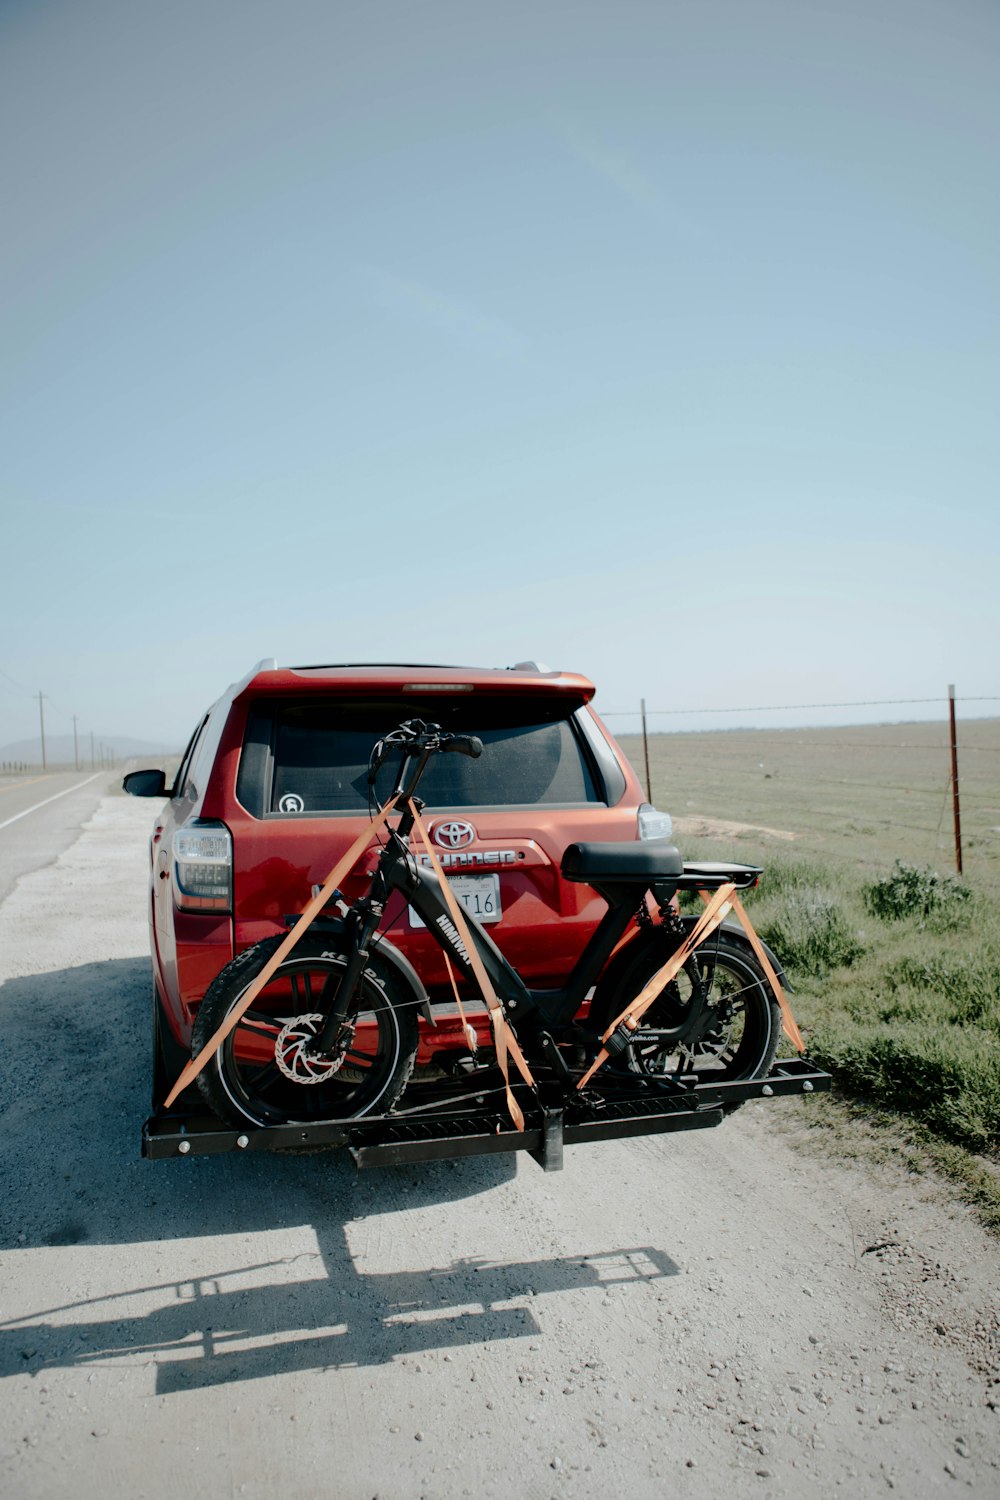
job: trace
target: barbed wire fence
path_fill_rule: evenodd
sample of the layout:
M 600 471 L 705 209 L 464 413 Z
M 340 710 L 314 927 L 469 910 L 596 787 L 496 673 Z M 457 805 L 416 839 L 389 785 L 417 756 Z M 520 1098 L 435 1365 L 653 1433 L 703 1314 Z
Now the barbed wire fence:
M 950 687 L 947 696 L 811 703 L 670 708 L 597 709 L 629 754 L 652 803 L 658 800 L 684 827 L 707 832 L 758 832 L 791 840 L 807 834 L 823 839 L 825 851 L 836 853 L 839 838 L 852 840 L 843 857 L 855 859 L 859 847 L 879 852 L 894 847 L 947 851 L 959 874 L 964 866 L 963 819 L 969 847 L 1000 857 L 1000 729 L 991 709 L 1000 717 L 1000 696 L 957 697 Z M 767 726 L 768 716 L 860 710 L 891 709 L 893 718 L 859 724 Z M 941 708 L 938 717 L 925 715 L 931 704 Z M 924 717 L 909 719 L 906 709 L 920 710 Z

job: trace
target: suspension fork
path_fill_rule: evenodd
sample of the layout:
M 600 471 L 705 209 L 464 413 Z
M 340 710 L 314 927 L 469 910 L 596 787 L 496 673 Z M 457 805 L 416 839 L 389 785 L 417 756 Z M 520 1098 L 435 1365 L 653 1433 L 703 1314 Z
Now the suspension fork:
M 338 980 L 333 974 L 325 980 L 318 1004 L 327 1017 L 312 1051 L 325 1056 L 333 1055 L 341 1031 L 354 1004 L 360 980 L 370 955 L 369 943 L 378 925 L 381 914 L 381 906 L 366 899 L 361 908 L 355 908 L 348 915 L 345 925 L 348 947 L 344 971 Z M 335 983 L 338 987 L 330 1005 L 331 993 Z
M 361 977 L 370 956 L 370 945 L 384 913 L 386 892 L 391 888 L 388 877 L 390 868 L 406 857 L 406 842 L 414 823 L 414 813 L 407 803 L 403 808 L 399 825 L 395 830 L 389 829 L 389 843 L 381 852 L 369 892 L 347 913 L 345 924 L 348 948 L 344 972 L 338 981 L 332 974 L 324 984 L 318 1005 L 326 1017 L 313 1051 L 324 1056 L 333 1055 L 341 1031 L 354 1005 Z M 419 812 L 423 804 L 416 798 L 413 804 Z M 428 759 L 425 752 L 420 765 Z

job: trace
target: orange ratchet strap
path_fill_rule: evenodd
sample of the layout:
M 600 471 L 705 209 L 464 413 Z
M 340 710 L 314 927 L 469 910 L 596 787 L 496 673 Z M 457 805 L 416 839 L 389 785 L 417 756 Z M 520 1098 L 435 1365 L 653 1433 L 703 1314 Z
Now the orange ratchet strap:
M 316 915 L 332 896 L 375 834 L 384 826 L 398 799 L 390 799 L 374 821 L 361 833 L 331 872 L 321 888 L 304 909 L 294 926 L 240 1000 L 196 1057 L 187 1063 L 165 1101 L 164 1107 L 168 1108 L 184 1089 L 192 1082 L 214 1055 L 307 929 Z
M 415 826 L 429 858 L 431 866 L 438 878 L 443 896 L 455 927 L 464 946 L 487 1007 L 493 1030 L 497 1059 L 504 1081 L 508 1110 L 518 1131 L 524 1132 L 524 1116 L 511 1091 L 507 1058 L 509 1052 L 522 1076 L 529 1085 L 534 1086 L 534 1079 L 518 1044 L 506 1020 L 503 1010 L 472 939 L 464 916 L 436 855 L 419 814 L 411 801 L 410 806 L 414 814 Z
M 755 954 L 779 1002 L 781 1008 L 783 1031 L 801 1055 L 806 1051 L 805 1044 L 795 1020 L 789 1003 L 772 964 L 738 897 L 734 894 L 731 901 L 732 908 L 741 924 Z M 708 900 L 706 892 L 700 892 L 703 900 Z
M 442 955 L 456 1003 L 462 1028 L 466 1043 L 470 1051 L 474 1056 L 478 1048 L 478 1037 L 475 1030 L 468 1021 L 459 992 L 452 963 L 447 952 L 442 949 Z
M 606 1041 L 623 1022 L 631 1032 L 636 1030 L 641 1017 L 659 995 L 666 984 L 672 981 L 694 951 L 721 923 L 732 907 L 735 885 L 730 882 L 718 889 L 712 897 L 703 896 L 707 907 L 692 930 L 666 963 L 654 974 L 639 993 L 603 1033 L 602 1042 Z M 579 1082 L 577 1088 L 582 1089 L 610 1055 L 603 1046 L 601 1052 Z

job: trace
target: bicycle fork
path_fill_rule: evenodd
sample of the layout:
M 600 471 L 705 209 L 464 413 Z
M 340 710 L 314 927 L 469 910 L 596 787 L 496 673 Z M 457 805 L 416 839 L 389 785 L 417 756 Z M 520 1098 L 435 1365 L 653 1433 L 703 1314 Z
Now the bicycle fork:
M 320 1010 L 326 1017 L 311 1054 L 327 1058 L 335 1055 L 339 1038 L 354 1005 L 361 977 L 370 956 L 369 944 L 378 926 L 382 913 L 382 905 L 369 899 L 361 904 L 363 910 L 353 909 L 348 913 L 345 926 L 349 946 L 344 970 L 342 976 L 330 975 L 325 981 L 319 999 Z

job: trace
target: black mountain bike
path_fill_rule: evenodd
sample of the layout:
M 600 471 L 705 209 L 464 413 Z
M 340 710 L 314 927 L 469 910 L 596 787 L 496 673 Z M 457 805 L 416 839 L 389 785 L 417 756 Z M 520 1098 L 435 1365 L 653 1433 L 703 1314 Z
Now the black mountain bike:
M 327 906 L 306 926 L 248 1005 L 245 998 L 288 935 L 266 940 L 244 951 L 221 971 L 203 998 L 193 1030 L 192 1056 L 216 1043 L 197 1076 L 202 1094 L 215 1113 L 230 1123 L 263 1126 L 346 1120 L 390 1114 L 410 1079 L 418 1047 L 417 1013 L 432 1017 L 426 990 L 411 964 L 380 931 L 390 896 L 400 892 L 444 950 L 460 988 L 492 988 L 495 1048 L 475 1052 L 475 1034 L 469 1027 L 470 1053 L 456 1065 L 476 1100 L 507 1082 L 496 1074 L 507 1050 L 527 1063 L 521 1074 L 547 1105 L 585 1096 L 578 1089 L 597 1061 L 618 1083 L 677 1089 L 679 1083 L 754 1080 L 769 1074 L 782 1028 L 782 1006 L 766 971 L 782 972 L 768 949 L 763 965 L 741 928 L 718 927 L 658 990 L 639 1021 L 615 1022 L 689 936 L 698 918 L 678 914 L 675 897 L 682 890 L 747 889 L 762 873 L 756 866 L 684 863 L 668 840 L 627 843 L 577 843 L 565 850 L 563 876 L 594 887 L 608 908 L 562 987 L 530 990 L 472 914 L 460 915 L 428 842 L 422 863 L 419 782 L 432 756 L 445 753 L 480 756 L 481 740 L 444 733 L 438 726 L 410 719 L 374 745 L 369 765 L 369 794 L 385 837 L 367 892 L 350 906 L 337 900 L 338 916 Z M 397 784 L 384 809 L 374 799 L 375 776 L 386 758 L 401 754 Z M 635 919 L 640 931 L 615 952 Z M 394 827 L 387 820 L 387 809 L 400 815 Z M 602 1083 L 597 1071 L 590 1093 Z

